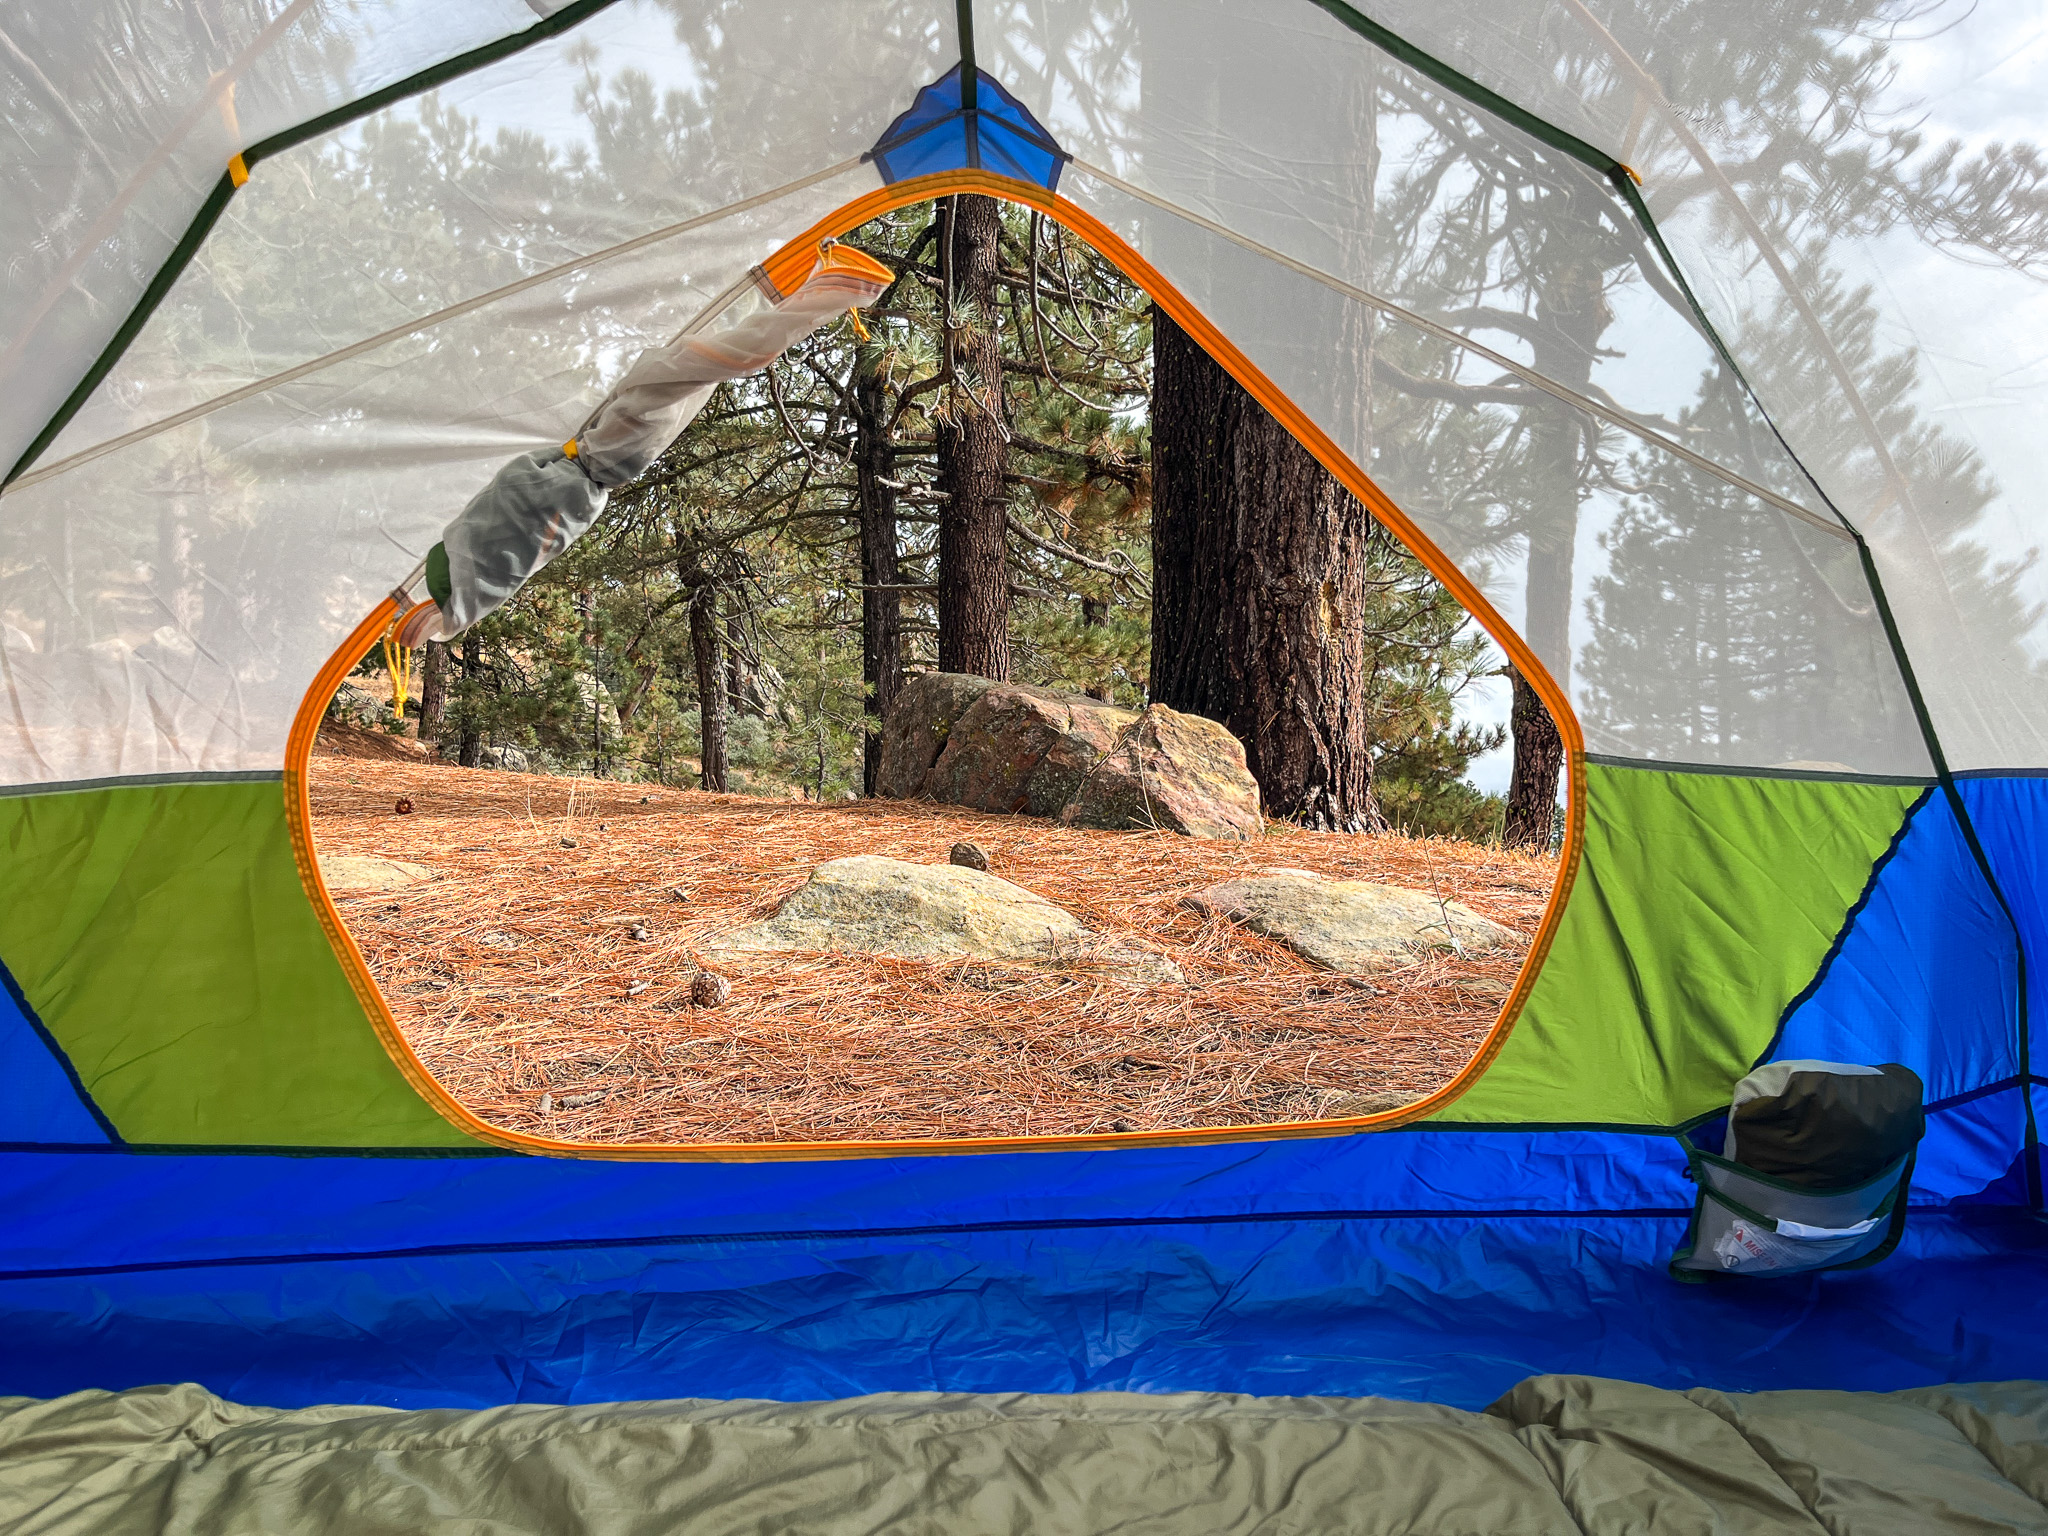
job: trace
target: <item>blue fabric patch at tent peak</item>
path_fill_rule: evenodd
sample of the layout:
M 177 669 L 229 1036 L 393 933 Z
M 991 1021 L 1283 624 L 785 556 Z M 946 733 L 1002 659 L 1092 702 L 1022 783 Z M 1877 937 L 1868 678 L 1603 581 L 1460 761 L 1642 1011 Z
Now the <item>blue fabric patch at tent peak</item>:
M 1056 190 L 1061 169 L 1069 157 L 1023 105 L 989 75 L 976 71 L 973 105 L 965 104 L 963 66 L 957 65 L 938 80 L 921 90 L 911 106 L 888 127 L 869 154 L 886 184 L 922 175 L 966 169 L 978 169 Z

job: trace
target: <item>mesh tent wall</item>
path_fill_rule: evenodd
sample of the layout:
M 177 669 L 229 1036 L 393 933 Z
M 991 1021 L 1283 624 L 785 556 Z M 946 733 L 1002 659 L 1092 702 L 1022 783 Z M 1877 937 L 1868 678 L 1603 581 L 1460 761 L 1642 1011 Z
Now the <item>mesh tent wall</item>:
M 352 1400 L 403 1404 L 1113 1387 L 1430 1396 L 1475 1405 L 1540 1371 L 1594 1372 L 1674 1385 L 1884 1387 L 2048 1372 L 2030 1277 L 2041 1245 L 2032 1050 L 2044 722 L 2030 480 L 2014 458 L 2044 404 L 2013 334 L 2038 304 L 2028 230 L 1990 217 L 2041 109 L 2001 80 L 2032 44 L 2023 8 L 1955 8 L 1932 33 L 1890 4 L 1461 3 L 685 0 L 383 7 L 105 4 L 11 18 L 8 279 L 0 518 L 0 813 L 14 874 L 0 907 L 7 1352 L 0 1390 L 35 1393 L 176 1379 L 275 1404 Z M 1373 1120 L 1052 1142 L 597 1149 L 510 1136 L 449 1102 L 401 1041 L 310 859 L 303 768 L 327 691 L 384 628 L 390 592 L 500 462 L 570 432 L 631 359 L 748 279 L 891 207 L 964 188 L 1030 202 L 1120 262 L 1446 580 L 1548 699 L 1572 750 L 1566 869 L 1526 969 L 1479 1057 L 1431 1100 Z M 1752 1064 L 1775 1057 L 1905 1062 L 1927 1081 L 1932 1112 L 1901 1250 L 1872 1271 L 1699 1292 L 1664 1276 L 1692 1200 L 1674 1131 L 1710 1115 Z M 1888 128 L 1908 109 L 1954 123 L 1965 144 L 1932 182 Z M 1508 445 L 1535 466 L 1517 495 L 1459 469 Z M 1608 445 L 1606 477 L 1543 474 L 1592 441 Z M 1892 190 L 1844 213 L 1844 184 Z

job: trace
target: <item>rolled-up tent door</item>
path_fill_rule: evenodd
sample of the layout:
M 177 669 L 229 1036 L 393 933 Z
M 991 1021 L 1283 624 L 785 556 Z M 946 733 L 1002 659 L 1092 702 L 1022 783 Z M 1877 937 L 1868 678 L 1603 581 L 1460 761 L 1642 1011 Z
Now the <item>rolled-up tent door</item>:
M 572 438 L 560 446 L 519 455 L 505 465 L 447 526 L 424 565 L 426 601 L 409 601 L 394 637 L 403 647 L 456 636 L 508 601 L 526 581 L 567 550 L 595 522 L 613 488 L 638 477 L 675 441 L 720 384 L 756 373 L 832 318 L 874 302 L 894 278 L 884 264 L 852 248 L 829 242 L 821 246 L 809 275 L 786 295 L 758 268 L 734 304 L 716 307 L 666 345 L 645 350 Z

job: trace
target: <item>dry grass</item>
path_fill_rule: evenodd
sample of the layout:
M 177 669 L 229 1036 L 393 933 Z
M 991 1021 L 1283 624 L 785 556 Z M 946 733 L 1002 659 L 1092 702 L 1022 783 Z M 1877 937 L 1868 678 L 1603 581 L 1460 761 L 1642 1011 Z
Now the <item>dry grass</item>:
M 1533 933 L 1556 873 L 1553 861 L 1440 840 L 1352 837 L 1281 829 L 1253 846 L 1083 830 L 920 803 L 872 802 L 833 806 L 322 756 L 311 765 L 315 834 L 322 851 L 384 855 L 428 864 L 439 878 L 394 894 L 338 902 L 408 1038 L 437 1079 L 482 1118 L 509 1129 L 589 1141 L 744 1141 L 1093 1133 L 1255 1123 L 1364 1112 L 1357 1096 L 1423 1094 L 1451 1077 L 1489 1030 L 1521 957 L 1432 957 L 1361 983 L 1314 969 L 1279 944 L 1182 908 L 1181 895 L 1217 880 L 1275 865 L 1440 891 L 1527 935 Z M 704 941 L 767 914 L 823 860 L 861 851 L 938 864 L 961 838 L 982 844 L 996 873 L 1047 896 L 1119 944 L 1166 954 L 1183 968 L 1188 986 L 1133 990 L 1083 962 L 1052 971 L 847 955 L 715 957 L 733 990 L 724 1007 L 693 1009 L 688 984 Z

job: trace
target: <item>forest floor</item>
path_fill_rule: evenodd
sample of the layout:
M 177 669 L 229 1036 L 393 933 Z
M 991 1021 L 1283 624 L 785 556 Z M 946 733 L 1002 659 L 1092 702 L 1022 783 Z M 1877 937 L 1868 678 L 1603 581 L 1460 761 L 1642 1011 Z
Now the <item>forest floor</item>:
M 337 901 L 413 1049 L 450 1093 L 486 1121 L 519 1132 L 595 1142 L 746 1142 L 1094 1133 L 1252 1124 L 1367 1112 L 1375 1097 L 1420 1095 L 1449 1080 L 1483 1040 L 1512 984 L 1522 953 L 1425 957 L 1365 982 L 1315 969 L 1279 943 L 1184 908 L 1180 898 L 1211 883 L 1275 866 L 1396 884 L 1456 899 L 1531 937 L 1557 873 L 1554 860 L 1450 841 L 1312 833 L 1280 825 L 1252 845 L 1079 829 L 919 802 L 815 804 L 335 755 L 329 748 L 310 765 L 315 842 L 323 853 L 390 857 L 428 865 L 436 878 L 394 892 Z M 1188 984 L 1135 989 L 1096 973 L 856 955 L 701 955 L 733 988 L 723 1007 L 693 1008 L 689 986 L 706 942 L 767 915 L 824 860 L 861 852 L 940 864 L 963 838 L 988 850 L 992 872 L 1044 896 L 1122 944 L 1172 958 Z

